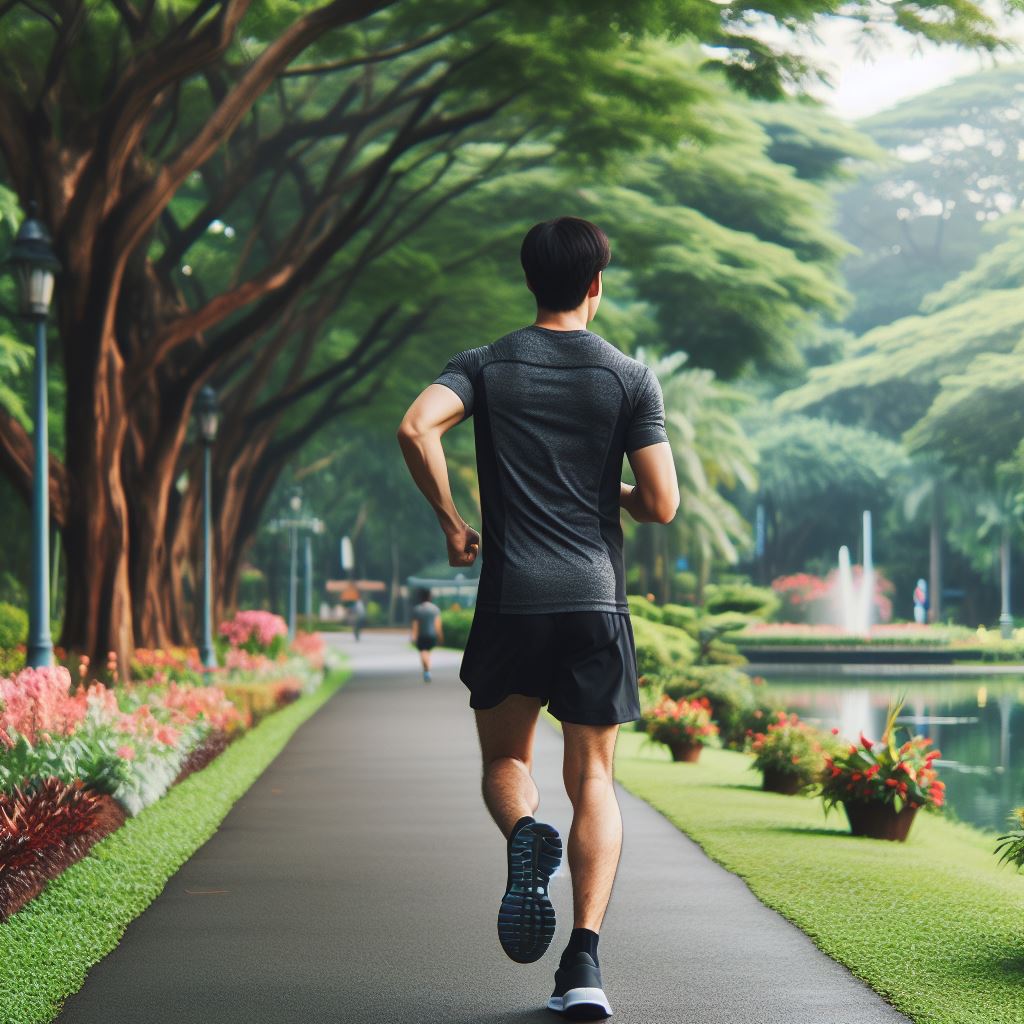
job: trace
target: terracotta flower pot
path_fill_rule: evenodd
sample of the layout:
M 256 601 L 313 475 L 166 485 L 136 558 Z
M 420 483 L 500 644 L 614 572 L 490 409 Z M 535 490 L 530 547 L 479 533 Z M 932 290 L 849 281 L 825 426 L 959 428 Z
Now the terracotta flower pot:
M 678 739 L 668 743 L 674 761 L 696 762 L 700 755 L 703 744 L 683 739 Z
M 784 771 L 774 768 L 764 768 L 763 773 L 762 789 L 768 791 L 791 795 L 798 793 L 803 788 L 804 780 L 801 775 Z
M 876 802 L 852 801 L 843 801 L 853 835 L 864 835 L 874 838 L 898 841 L 905 841 L 918 808 L 905 805 L 898 814 L 891 804 Z

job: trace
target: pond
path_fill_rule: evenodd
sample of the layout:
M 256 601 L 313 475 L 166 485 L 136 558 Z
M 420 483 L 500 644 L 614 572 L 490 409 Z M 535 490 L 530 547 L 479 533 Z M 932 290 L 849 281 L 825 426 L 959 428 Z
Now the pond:
M 827 730 L 837 726 L 841 736 L 855 742 L 861 730 L 871 740 L 880 740 L 890 698 L 907 697 L 897 724 L 932 739 L 943 755 L 934 763 L 946 785 L 948 805 L 957 817 L 980 828 L 1001 833 L 1006 830 L 1011 809 L 1024 804 L 1024 679 L 1020 676 L 997 676 L 926 678 L 829 677 L 824 671 L 820 676 L 800 679 L 765 675 L 765 683 L 783 700 L 786 707 L 806 720 Z M 896 738 L 901 742 L 908 737 L 904 729 L 899 727 Z

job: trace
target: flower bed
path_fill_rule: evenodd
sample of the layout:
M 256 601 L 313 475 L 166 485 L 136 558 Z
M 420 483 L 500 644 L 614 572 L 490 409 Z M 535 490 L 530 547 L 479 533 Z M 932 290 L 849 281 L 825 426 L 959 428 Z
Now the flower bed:
M 89 659 L 79 659 L 77 682 L 67 667 L 27 668 L 0 680 L 0 922 L 9 918 L 54 877 L 83 857 L 94 843 L 161 798 L 170 787 L 207 765 L 264 716 L 319 687 L 324 675 L 324 649 L 321 637 L 300 633 L 290 650 L 280 642 L 281 631 L 262 612 L 254 625 L 239 613 L 226 633 L 225 667 L 205 670 L 193 650 L 138 650 L 132 659 L 132 684 L 118 683 L 117 660 L 109 659 L 105 669 L 114 686 L 89 678 Z

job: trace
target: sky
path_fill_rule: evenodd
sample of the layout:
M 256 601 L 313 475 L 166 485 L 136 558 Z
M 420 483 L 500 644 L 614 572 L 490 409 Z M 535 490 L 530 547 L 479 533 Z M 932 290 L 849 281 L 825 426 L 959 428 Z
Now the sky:
M 855 120 L 891 106 L 902 100 L 935 88 L 963 75 L 968 75 L 992 66 L 993 58 L 989 55 L 961 51 L 949 46 L 943 47 L 919 43 L 897 30 L 886 30 L 869 58 L 860 53 L 862 33 L 856 24 L 841 19 L 828 19 L 819 23 L 817 44 L 806 43 L 799 48 L 817 64 L 831 73 L 834 87 L 815 86 L 807 90 L 825 102 L 843 119 Z M 1024 48 L 1024 18 L 1017 17 L 1012 23 L 999 17 L 1003 32 Z M 1002 54 L 998 57 L 1000 63 L 1024 61 L 1023 51 L 1020 55 Z

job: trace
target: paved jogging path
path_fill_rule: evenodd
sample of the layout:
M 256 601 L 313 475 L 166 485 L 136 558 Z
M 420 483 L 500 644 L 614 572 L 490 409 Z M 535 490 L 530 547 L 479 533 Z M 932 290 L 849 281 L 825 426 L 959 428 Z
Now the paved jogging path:
M 82 990 L 68 1000 L 59 1020 L 68 1024 L 499 1024 L 557 1024 L 561 1017 L 544 1009 L 557 957 L 571 927 L 569 879 L 563 868 L 551 883 L 560 925 L 550 952 L 537 965 L 516 965 L 502 954 L 496 935 L 496 913 L 505 882 L 504 842 L 480 800 L 477 739 L 455 653 L 438 651 L 433 685 L 420 683 L 416 656 L 401 635 L 369 632 L 358 645 L 349 634 L 330 638 L 353 655 L 355 678 L 297 731 L 288 745 L 229 813 L 218 832 L 178 871 L 152 906 L 129 926 L 120 946 L 92 969 Z M 617 1024 L 885 1024 L 907 1020 L 813 945 L 805 935 L 759 902 L 740 879 L 711 862 L 697 846 L 636 798 L 619 791 L 625 826 L 623 858 L 600 944 L 602 970 Z M 560 785 L 560 736 L 543 720 L 538 728 L 536 772 L 542 795 L 540 816 L 567 834 L 571 811 Z

